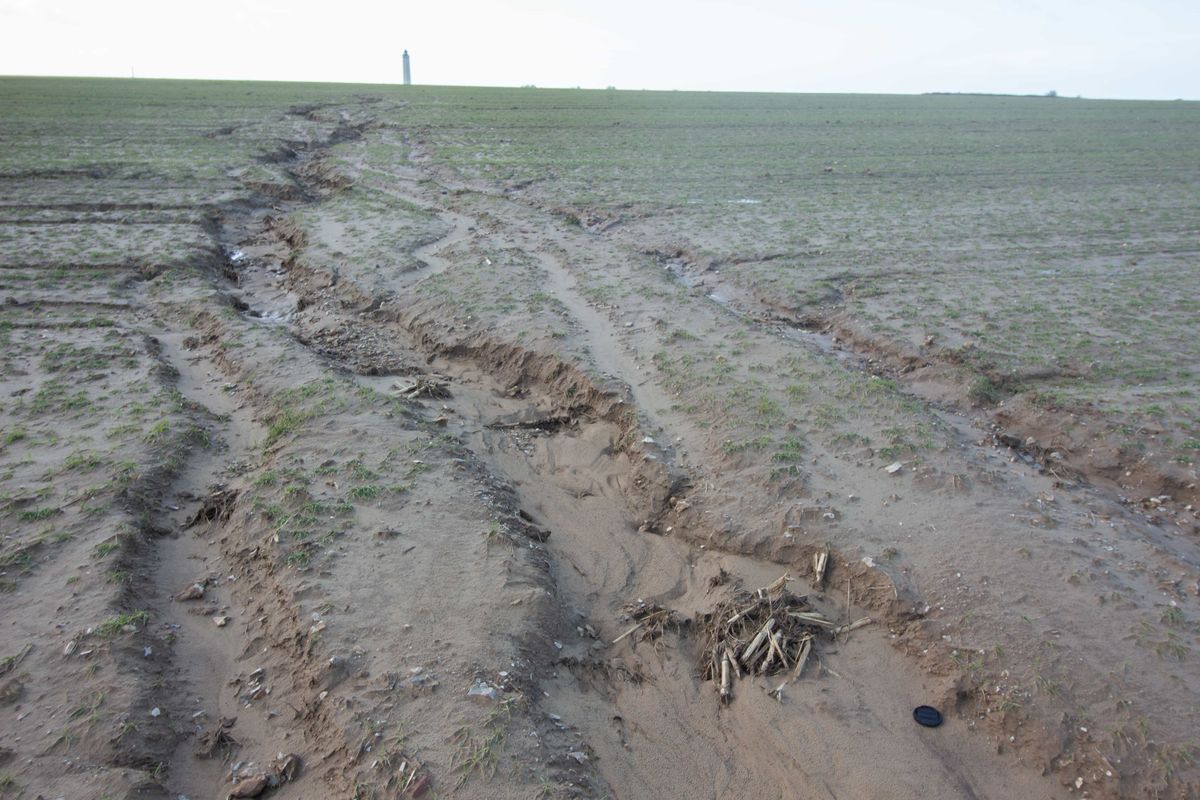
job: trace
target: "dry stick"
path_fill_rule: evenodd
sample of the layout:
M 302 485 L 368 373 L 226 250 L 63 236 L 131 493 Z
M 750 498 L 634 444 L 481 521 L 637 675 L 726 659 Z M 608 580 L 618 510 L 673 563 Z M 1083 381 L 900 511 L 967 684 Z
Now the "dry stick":
M 834 628 L 835 624 L 817 612 L 788 612 L 789 617 L 799 620 L 803 623 L 828 629 Z
M 765 654 L 756 671 L 759 674 L 764 673 L 770 665 L 773 660 L 775 655 L 775 651 L 770 645 L 773 640 L 769 635 L 766 639 L 767 646 Z
M 827 673 L 837 678 L 843 678 L 840 674 L 830 668 L 826 665 L 822 661 L 818 660 L 819 666 L 822 671 Z
M 853 631 L 865 626 L 874 622 L 873 618 L 867 617 L 863 617 L 849 624 L 838 627 L 833 630 L 833 635 L 835 636 Z
M 743 664 L 750 665 L 757 650 L 767 636 L 769 636 L 775 625 L 775 618 L 769 618 L 743 653 L 741 659 Z
M 846 615 L 846 619 L 847 625 L 850 621 L 850 613 L 851 595 L 852 579 L 848 577 L 847 580 L 847 592 Z
M 740 680 L 743 676 L 740 668 L 737 663 L 732 650 L 726 647 L 725 652 L 725 658 L 730 664 L 736 677 Z
M 622 640 L 635 632 L 645 624 L 645 619 L 632 627 L 620 635 L 612 641 L 612 644 L 617 644 Z
M 787 669 L 790 665 L 781 645 L 782 636 L 782 632 L 777 632 L 772 636 L 768 640 L 774 655 L 778 657 L 784 669 Z
M 812 637 L 810 636 L 802 641 L 797 657 L 796 666 L 792 675 L 792 679 L 798 679 L 801 675 L 812 649 Z
M 762 599 L 756 599 L 751 605 L 735 614 L 727 621 L 726 625 L 732 625 L 744 616 L 757 608 L 761 605 Z
M 782 576 L 765 588 L 766 594 L 772 594 L 785 588 L 787 583 L 792 580 L 792 579 L 788 573 L 784 573 Z
M 814 565 L 815 583 L 818 588 L 823 584 L 829 555 L 828 549 L 815 553 L 813 557 L 814 561 Z
M 645 625 L 651 620 L 655 618 L 669 613 L 669 609 L 664 609 L 650 614 L 645 617 L 635 625 L 612 641 L 612 644 L 616 644 L 636 631 Z

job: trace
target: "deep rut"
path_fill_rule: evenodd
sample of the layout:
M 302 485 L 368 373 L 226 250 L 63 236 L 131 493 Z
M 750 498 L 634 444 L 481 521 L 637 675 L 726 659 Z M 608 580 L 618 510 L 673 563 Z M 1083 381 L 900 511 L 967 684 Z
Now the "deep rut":
M 173 533 L 159 541 L 155 574 L 156 615 L 176 628 L 173 650 L 174 682 L 177 689 L 171 704 L 184 729 L 195 735 L 182 738 L 172 759 L 169 782 L 173 792 L 195 798 L 218 796 L 232 764 L 222 757 L 197 758 L 201 734 L 216 729 L 222 719 L 237 720 L 238 760 L 265 763 L 277 755 L 270 745 L 282 740 L 261 715 L 245 713 L 230 685 L 239 673 L 252 671 L 242 664 L 247 655 L 228 632 L 216 626 L 214 618 L 228 614 L 235 603 L 232 591 L 241 570 L 229 564 L 212 538 L 217 532 L 202 526 L 191 530 L 186 525 L 215 487 L 224 483 L 227 469 L 252 457 L 251 448 L 262 439 L 264 431 L 238 396 L 222 389 L 226 379 L 208 358 L 189 353 L 179 332 L 156 331 L 164 359 L 178 370 L 176 388 L 187 401 L 198 404 L 226 420 L 219 433 L 221 450 L 192 458 L 175 482 L 168 506 Z M 183 603 L 174 596 L 196 582 L 206 586 L 203 600 Z

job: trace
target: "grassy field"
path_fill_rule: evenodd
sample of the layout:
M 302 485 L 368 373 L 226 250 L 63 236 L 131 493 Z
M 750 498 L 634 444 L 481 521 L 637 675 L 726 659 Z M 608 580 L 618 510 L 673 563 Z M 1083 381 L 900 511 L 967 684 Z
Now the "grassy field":
M 480 92 L 465 90 L 421 90 L 442 102 L 423 103 L 418 93 L 404 116 L 427 126 L 431 157 L 466 176 L 516 186 L 533 181 L 525 193 L 546 204 L 623 220 L 635 235 L 718 265 L 725 279 L 800 316 L 847 315 L 869 334 L 914 350 L 931 335 L 941 347 L 958 349 L 997 385 L 974 386 L 975 399 L 994 402 L 1016 391 L 1033 390 L 1043 405 L 1088 404 L 1130 422 L 1167 428 L 1171 458 L 1190 467 L 1200 446 L 1199 347 L 1189 324 L 1200 310 L 1192 285 L 1200 234 L 1200 107 L 1194 104 L 999 97 L 794 96 L 544 91 Z
M 723 278 L 806 318 L 842 312 L 871 335 L 915 349 L 931 336 L 991 376 L 1012 379 L 974 386 L 974 399 L 993 402 L 1018 390 L 1033 390 L 1042 404 L 1089 406 L 1110 412 L 1132 447 L 1142 426 L 1164 429 L 1171 459 L 1190 467 L 1200 451 L 1200 346 L 1188 323 L 1200 312 L 1192 281 L 1200 243 L 1200 104 L 1183 102 L 1141 102 L 1017 97 L 788 95 L 140 81 L 5 79 L 0 170 L 9 203 L 23 199 L 20 175 L 41 171 L 103 175 L 120 202 L 148 202 L 169 193 L 173 202 L 202 205 L 227 199 L 232 190 L 281 180 L 275 165 L 255 162 L 230 179 L 225 164 L 253 163 L 265 137 L 287 138 L 291 125 L 283 109 L 358 95 L 378 98 L 382 119 L 420 133 L 428 158 L 465 178 L 514 188 L 539 203 L 602 219 L 623 218 L 628 235 L 719 264 Z M 79 226 L 62 245 L 82 261 L 118 258 L 103 232 Z M 36 259 L 50 251 L 35 231 L 4 227 L 0 231 L 5 260 Z M 138 257 L 159 258 L 187 238 L 173 234 L 167 244 L 150 234 L 120 246 Z M 373 145 L 379 163 L 404 163 L 411 142 Z M 58 187 L 61 203 L 81 199 L 88 183 L 66 179 Z M 382 241 L 357 256 L 380 262 L 394 242 Z M 152 142 L 132 134 L 149 124 L 158 132 Z M 119 99 L 123 117 L 113 120 L 109 109 Z

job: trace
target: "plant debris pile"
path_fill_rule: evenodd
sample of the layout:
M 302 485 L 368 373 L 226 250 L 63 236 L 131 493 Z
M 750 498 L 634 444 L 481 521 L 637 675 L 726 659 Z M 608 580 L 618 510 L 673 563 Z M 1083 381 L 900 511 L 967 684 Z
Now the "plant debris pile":
M 696 625 L 706 639 L 700 653 L 699 669 L 703 680 L 713 680 L 723 703 L 732 701 L 734 680 L 755 675 L 769 676 L 786 673 L 786 679 L 770 693 L 780 698 L 787 683 L 801 677 L 813 653 L 816 641 L 822 637 L 830 639 L 872 622 L 868 617 L 840 626 L 812 608 L 806 595 L 794 595 L 785 588 L 791 577 L 784 575 L 769 586 L 752 591 L 735 588 L 730 598 L 696 619 Z
M 420 376 L 408 384 L 395 383 L 395 387 L 400 395 L 408 399 L 419 399 L 423 398 L 438 399 L 449 399 L 451 395 L 448 382 L 432 376 Z

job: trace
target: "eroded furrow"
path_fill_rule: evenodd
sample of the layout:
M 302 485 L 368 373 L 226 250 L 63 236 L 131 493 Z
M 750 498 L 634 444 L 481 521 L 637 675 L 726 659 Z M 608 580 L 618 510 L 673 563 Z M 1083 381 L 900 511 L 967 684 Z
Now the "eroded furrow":
M 649 519 L 660 517 L 673 488 L 663 450 L 643 440 L 638 413 L 626 417 L 576 399 L 603 396 L 603 388 L 558 382 L 571 366 L 477 337 L 464 344 L 445 340 L 419 317 L 383 306 L 361 316 L 354 308 L 369 297 L 342 276 L 332 283 L 316 267 L 292 265 L 278 276 L 278 285 L 301 298 L 294 322 L 301 333 L 313 324 L 379 326 L 424 369 L 449 378 L 450 399 L 429 401 L 427 414 L 472 450 L 502 482 L 513 486 L 521 508 L 535 525 L 549 530 L 548 555 L 564 618 L 555 625 L 554 649 L 542 654 L 539 710 L 576 737 L 580 761 L 592 761 L 616 796 L 637 797 L 650 792 L 718 797 L 736 789 L 758 797 L 798 791 L 805 796 L 830 796 L 837 792 L 868 796 L 889 790 L 903 796 L 1010 796 L 1016 793 L 1053 794 L 1053 787 L 1032 774 L 1000 768 L 964 775 L 954 764 L 994 762 L 983 740 L 952 734 L 968 724 L 957 719 L 936 743 L 900 734 L 889 719 L 903 720 L 914 700 L 945 692 L 943 681 L 923 676 L 881 637 L 858 635 L 822 657 L 832 672 L 788 689 L 783 704 L 768 695 L 766 682 L 748 680 L 738 690 L 738 702 L 723 710 L 712 687 L 695 676 L 695 643 L 685 636 L 659 646 L 618 642 L 622 606 L 634 601 L 658 602 L 691 615 L 715 603 L 713 580 L 724 573 L 749 586 L 770 584 L 789 564 L 699 548 L 667 526 L 653 533 Z M 548 252 L 537 253 L 552 288 L 585 333 L 601 373 L 620 381 L 636 364 L 615 333 L 612 321 L 580 301 L 571 278 Z M 451 234 L 419 251 L 433 275 L 456 266 L 441 253 L 466 243 L 461 213 L 454 216 Z M 854 616 L 857 609 L 813 592 L 832 617 Z M 391 389 L 394 378 L 358 378 L 375 392 Z M 914 765 L 910 777 L 896 776 L 896 762 Z M 638 395 L 622 386 L 616 393 L 634 404 Z M 488 227 L 481 219 L 465 229 Z

